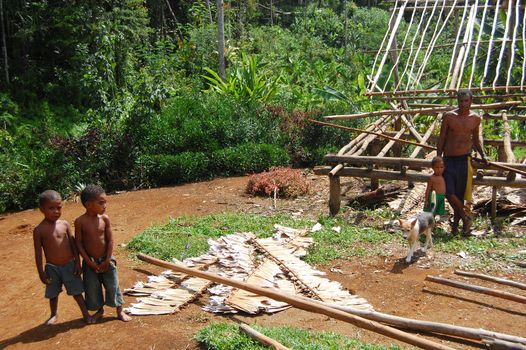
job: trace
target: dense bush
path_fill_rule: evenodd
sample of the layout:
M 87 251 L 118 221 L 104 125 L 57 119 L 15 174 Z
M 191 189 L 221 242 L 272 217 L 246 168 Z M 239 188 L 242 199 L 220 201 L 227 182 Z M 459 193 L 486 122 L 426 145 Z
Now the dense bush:
M 274 145 L 249 143 L 214 151 L 210 153 L 200 152 L 184 152 L 174 155 L 169 154 L 157 155 L 144 155 L 139 158 L 135 167 L 136 183 L 138 187 L 168 185 L 211 178 L 215 176 L 222 176 L 241 175 L 265 170 L 275 166 L 288 164 L 289 158 L 285 150 Z
M 252 175 L 249 180 L 247 185 L 246 192 L 253 195 L 261 195 L 268 196 L 275 195 L 286 198 L 294 198 L 308 193 L 309 189 L 309 182 L 300 170 L 282 167 L 276 167 L 267 172 Z
M 175 154 L 186 151 L 201 152 L 210 152 L 248 142 L 279 144 L 281 137 L 279 130 L 279 122 L 271 117 L 270 113 L 260 108 L 259 103 L 247 103 L 228 96 L 222 96 L 215 94 L 192 93 L 183 95 L 174 99 L 170 105 L 163 109 L 162 113 L 152 118 L 145 129 L 146 134 L 142 148 L 142 152 L 152 154 Z

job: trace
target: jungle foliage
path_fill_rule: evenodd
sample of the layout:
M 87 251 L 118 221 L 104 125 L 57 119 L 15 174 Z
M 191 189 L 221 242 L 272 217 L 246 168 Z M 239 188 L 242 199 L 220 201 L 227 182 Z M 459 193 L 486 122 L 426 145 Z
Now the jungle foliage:
M 323 115 L 348 113 L 382 108 L 363 97 L 365 82 L 374 58 L 373 50 L 379 47 L 388 24 L 390 14 L 375 1 L 335 1 L 275 0 L 272 7 L 269 1 L 224 1 L 226 78 L 219 78 L 215 2 L 171 0 L 26 1 L 0 0 L 2 25 L 2 72 L 0 83 L 0 212 L 33 207 L 38 193 L 51 187 L 67 197 L 82 183 L 98 182 L 109 191 L 166 185 L 209 178 L 258 172 L 279 165 L 310 166 L 320 162 L 325 153 L 336 150 L 349 140 L 348 132 L 313 126 L 307 118 L 320 119 Z M 447 63 L 439 57 L 434 63 L 438 75 Z M 357 121 L 348 124 L 361 127 Z

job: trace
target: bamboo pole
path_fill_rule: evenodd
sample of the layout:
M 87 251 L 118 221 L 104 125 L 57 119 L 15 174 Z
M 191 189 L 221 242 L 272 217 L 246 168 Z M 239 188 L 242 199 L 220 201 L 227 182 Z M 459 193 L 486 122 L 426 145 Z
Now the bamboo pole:
M 399 25 L 403 17 L 403 11 L 404 10 L 400 11 L 398 15 L 394 25 L 392 28 L 391 35 L 388 42 L 386 47 L 386 51 L 382 58 L 378 67 L 376 75 L 374 77 L 373 82 L 371 86 L 377 85 L 376 84 L 380 76 L 388 54 L 388 50 L 391 46 L 395 37 L 396 37 L 396 33 Z M 407 2 L 402 3 L 402 8 L 406 8 Z
M 373 76 L 378 59 L 382 50 L 384 46 L 384 44 L 388 36 L 389 32 L 387 31 L 386 31 L 382 40 L 380 47 L 377 52 L 372 66 L 371 76 Z M 389 21 L 389 29 L 391 26 L 391 22 L 392 24 L 395 14 L 394 10 L 391 14 Z M 397 6 L 399 0 L 396 0 L 395 6 Z M 389 46 L 388 47 L 387 45 L 386 50 L 389 50 Z
M 427 144 L 427 142 L 431 136 L 438 122 L 442 118 L 442 114 L 440 114 L 433 122 L 424 135 L 422 141 L 422 143 Z M 417 146 L 413 151 L 410 156 L 410 158 L 416 158 L 420 152 L 422 148 L 423 147 Z
M 431 167 L 431 160 L 426 159 L 405 157 L 399 158 L 389 157 L 367 156 L 337 155 L 339 154 L 328 154 L 323 158 L 330 163 L 344 163 L 364 166 L 369 165 L 392 166 L 405 166 L 416 169 L 423 168 Z M 492 167 L 481 163 L 477 163 L 474 168 L 477 169 L 489 169 Z M 513 164 L 517 167 L 516 170 L 526 170 L 526 164 Z M 493 165 L 504 165 L 504 163 L 496 162 Z
M 448 100 L 457 99 L 457 96 L 449 94 L 451 95 L 439 95 L 421 96 L 417 95 L 413 96 L 398 96 L 394 97 L 390 96 L 382 97 L 382 100 L 388 101 L 397 100 L 397 101 L 404 100 Z M 501 99 L 521 97 L 524 98 L 526 97 L 525 91 L 520 93 L 503 94 L 475 95 L 473 96 L 473 100 L 490 99 Z
M 460 27 L 458 28 L 454 46 L 448 70 L 448 73 L 444 87 L 445 89 L 448 85 L 448 83 L 452 75 L 454 67 L 455 57 L 457 57 L 457 48 L 459 41 L 462 29 L 463 24 L 466 16 L 468 5 L 467 1 L 464 5 L 464 8 L 461 21 L 460 22 Z
M 453 69 L 451 79 L 450 88 L 459 88 L 460 84 L 459 84 L 462 80 L 462 69 L 465 56 L 466 56 L 471 45 L 462 45 L 459 50 L 458 54 L 456 58 L 456 62 Z M 474 26 L 474 22 L 476 15 L 476 11 L 474 7 L 475 6 L 471 6 L 463 40 L 465 42 L 469 42 L 471 39 L 471 34 Z
M 345 167 L 337 174 L 340 176 L 368 178 L 373 178 L 389 180 L 396 180 L 412 182 L 427 182 L 430 175 L 424 174 L 417 172 L 406 171 L 404 174 L 399 171 L 394 171 L 357 168 Z M 473 177 L 473 185 L 494 186 L 500 186 L 498 187 L 506 186 L 516 188 L 526 188 L 526 180 L 522 179 L 516 179 L 512 182 L 505 177 L 487 177 L 479 178 Z M 328 175 L 331 169 L 329 166 L 314 167 L 314 175 Z
M 459 73 L 458 75 L 456 87 L 460 89 L 464 75 L 464 71 L 467 61 L 472 45 L 464 45 L 465 51 L 463 55 Z M 470 16 L 470 22 L 468 26 L 469 32 L 467 41 L 472 41 L 474 32 L 477 13 L 478 0 L 476 0 L 474 5 L 472 5 L 472 16 Z
M 417 35 L 414 35 L 412 39 L 409 53 L 409 57 L 407 58 L 405 66 L 400 78 L 395 87 L 394 90 L 398 90 L 400 86 L 402 81 L 403 81 L 413 54 L 414 46 L 415 40 L 416 42 Z M 420 16 L 420 18 L 416 28 L 416 33 L 419 33 L 420 31 L 421 26 L 423 22 L 424 16 Z M 369 90 L 373 90 L 375 86 L 374 86 L 371 81 L 371 89 Z M 426 0 L 425 2 L 425 6 L 426 8 L 428 4 L 428 0 Z
M 453 348 L 410 334 L 401 331 L 348 313 L 325 306 L 319 305 L 309 300 L 304 300 L 271 288 L 263 288 L 220 276 L 219 275 L 190 268 L 180 263 L 171 263 L 154 258 L 144 254 L 137 254 L 138 259 L 154 265 L 164 267 L 187 274 L 248 291 L 253 293 L 271 298 L 278 301 L 282 301 L 303 310 L 316 313 L 322 314 L 357 326 L 425 349 L 450 350 Z
M 401 117 L 401 118 L 404 123 L 409 129 L 410 131 L 418 142 L 422 144 L 423 142 L 424 144 L 423 138 L 420 134 L 414 127 L 411 121 L 407 119 L 403 114 Z
M 412 95 L 434 93 L 441 93 L 445 94 L 458 92 L 458 89 L 452 89 L 445 88 L 441 89 L 419 89 L 409 90 L 387 91 L 389 92 L 381 91 L 374 92 L 372 91 L 364 93 L 367 96 L 381 96 L 404 95 Z M 471 92 L 494 91 L 509 91 L 520 90 L 523 88 L 519 85 L 520 86 L 506 86 L 484 87 L 476 87 L 471 89 Z
M 488 69 L 491 57 L 493 42 L 497 26 L 497 22 L 499 13 L 499 11 L 495 11 L 490 38 L 490 42 L 489 43 L 487 52 L 486 61 L 484 67 L 483 75 L 480 82 L 481 89 L 487 76 Z M 497 0 L 497 6 L 500 6 L 500 0 Z
M 420 81 L 424 72 L 425 68 L 434 48 L 437 41 L 447 24 L 451 15 L 454 11 L 454 7 L 456 4 L 456 0 L 455 0 L 452 6 L 442 24 L 437 34 L 436 29 L 438 26 L 438 20 L 437 23 L 437 27 L 435 28 L 435 32 L 428 48 L 422 64 L 417 74 L 416 81 Z M 445 1 L 444 4 L 440 14 L 439 13 L 439 18 L 442 18 L 442 13 L 445 8 Z M 414 10 L 413 14 L 417 12 Z
M 415 7 L 411 7 L 407 6 L 406 7 L 404 10 L 406 12 L 411 11 L 415 11 L 424 12 L 425 10 L 423 7 L 419 6 Z M 500 10 L 499 9 L 501 8 L 494 5 L 491 5 L 487 7 L 490 9 Z M 445 8 L 448 9 L 452 8 L 454 9 L 459 8 L 448 5 L 446 5 Z M 483 7 L 483 5 L 479 5 L 478 7 L 477 5 L 477 9 L 482 9 Z M 521 7 L 523 7 L 522 4 Z M 393 9 L 395 8 L 390 8 Z
M 475 292 L 479 293 L 493 296 L 521 303 L 526 304 L 526 297 L 519 295 L 480 286 L 468 284 L 456 281 L 434 276 L 428 275 L 425 280 L 446 285 L 453 287 Z
M 437 114 L 441 112 L 448 112 L 457 108 L 453 106 L 445 106 L 441 107 L 424 108 L 409 110 L 384 110 L 345 115 L 337 115 L 325 116 L 324 119 L 337 120 L 344 120 L 387 115 L 410 115 L 419 114 L 424 115 Z M 513 107 L 521 104 L 521 101 L 509 101 L 505 102 L 500 102 L 488 104 L 475 104 L 471 106 L 471 109 L 489 110 L 496 109 L 504 109 Z
M 390 140 L 382 149 L 377 155 L 377 157 L 383 157 L 391 148 L 395 143 L 395 141 L 394 140 Z M 399 139 L 400 136 L 405 133 L 406 128 L 402 128 L 401 130 L 397 132 L 397 133 L 394 137 L 395 139 Z
M 407 85 L 408 89 L 411 84 L 411 79 L 413 75 L 413 71 L 416 65 L 416 61 L 422 48 L 424 42 L 425 36 L 429 27 L 432 22 L 435 11 L 438 4 L 438 2 L 435 2 L 435 3 L 432 10 L 428 20 L 421 35 L 420 43 L 419 44 L 412 62 L 410 71 L 408 75 L 408 83 Z M 403 9 L 401 9 L 400 12 L 403 13 Z M 414 78 L 413 80 L 413 87 L 414 85 Z
M 239 324 L 239 328 L 246 334 L 251 338 L 259 342 L 264 345 L 272 348 L 276 350 L 291 350 L 287 347 L 286 347 L 272 338 L 268 337 L 252 328 L 249 325 L 245 324 Z
M 515 158 L 511 144 L 511 136 L 509 124 L 507 116 L 507 114 L 505 111 L 502 113 L 503 129 L 503 140 L 504 152 L 506 156 L 505 162 L 509 163 L 513 163 L 515 162 Z
M 351 140 L 348 144 L 341 148 L 338 152 L 338 154 L 344 154 L 350 148 L 351 148 L 360 141 L 367 136 L 365 135 L 367 134 L 359 134 L 359 135 Z M 382 118 L 381 119 L 380 119 L 374 123 L 367 126 L 366 130 L 371 131 L 375 130 L 375 124 L 379 122 Z M 383 118 L 385 120 L 386 117 Z
M 488 50 L 486 54 L 486 62 L 484 65 L 484 72 L 482 76 L 482 79 L 480 79 L 480 85 L 481 89 L 483 84 L 484 86 L 484 79 L 485 81 L 487 74 L 488 76 L 488 69 L 491 56 L 491 52 L 493 45 L 493 40 L 495 36 L 495 32 L 497 28 L 497 20 L 499 13 L 499 11 L 495 11 L 495 17 L 493 17 L 493 25 L 491 30 L 491 34 L 489 40 Z M 500 4 L 500 0 L 497 0 L 497 6 L 501 5 Z M 503 38 L 506 39 L 508 38 Z
M 416 12 L 413 12 L 411 16 L 410 20 L 407 26 L 407 28 L 402 44 L 401 48 L 399 50 L 395 45 L 395 49 L 390 49 L 391 52 L 397 53 L 404 50 L 407 40 L 409 36 L 410 30 L 412 26 Z M 400 60 L 401 55 L 396 55 L 396 59 L 391 69 L 384 85 L 383 90 L 385 90 L 389 81 L 390 81 L 392 75 L 396 68 L 397 71 Z M 401 77 L 400 77 L 396 80 L 400 81 Z
M 525 47 L 526 49 L 526 8 L 523 14 L 523 21 L 522 26 L 523 28 L 522 37 L 523 51 Z M 520 90 L 522 91 L 524 87 L 525 76 L 526 68 L 526 54 L 523 54 L 523 58 L 522 71 L 521 81 Z
M 379 136 L 388 139 L 407 144 L 409 144 L 432 150 L 436 150 L 435 147 L 424 144 L 414 142 L 401 139 L 397 139 L 393 137 L 381 133 L 373 132 L 368 132 L 364 130 L 350 127 L 343 126 L 335 124 L 318 121 L 311 119 L 306 119 L 314 123 L 322 125 L 335 127 L 340 128 L 346 130 L 360 132 L 364 132 Z M 499 169 L 510 171 L 526 176 L 526 171 L 519 170 L 519 169 L 496 163 L 487 161 L 487 165 Z M 478 161 L 481 160 L 475 157 L 472 157 L 473 161 L 474 160 Z
M 515 48 L 517 33 L 518 28 L 520 20 L 519 15 L 519 1 L 515 0 L 516 7 L 515 10 L 515 23 L 512 36 L 511 51 L 511 57 L 509 61 L 508 68 L 506 83 L 506 85 L 509 85 L 511 78 L 511 73 L 512 71 L 515 58 Z M 523 52 L 525 48 L 523 46 Z
M 369 131 L 364 130 L 335 124 L 324 122 L 319 121 L 311 119 L 306 119 L 309 121 L 320 125 L 336 127 L 345 130 L 371 134 L 373 135 L 380 136 L 387 139 L 392 140 L 399 142 L 423 147 L 424 148 L 435 150 L 436 148 L 431 146 L 410 141 L 395 138 L 381 133 Z
M 525 290 L 526 290 L 526 284 L 502 278 L 500 278 L 483 274 L 475 273 L 466 271 L 456 270 L 453 273 L 463 276 L 478 278 L 506 285 L 511 286 Z
M 503 42 L 497 62 L 497 66 L 495 70 L 495 76 L 493 82 L 493 86 L 496 86 L 499 76 L 500 67 L 503 59 L 504 53 L 506 50 L 506 44 L 507 43 Z M 505 30 L 503 35 L 503 39 L 507 39 L 509 30 L 510 22 L 511 17 L 512 19 L 512 5 L 513 1 L 508 1 L 508 10 L 506 14 L 507 17 L 506 22 Z
M 492 338 L 526 345 L 526 338 L 487 330 L 479 328 L 472 328 L 443 323 L 407 318 L 379 312 L 343 306 L 335 304 L 309 299 L 317 304 L 321 304 L 371 320 L 397 327 L 407 329 L 414 331 L 419 331 L 430 332 L 476 340 L 482 340 L 488 338 Z M 306 298 L 302 296 L 301 298 Z
M 468 84 L 468 88 L 471 89 L 474 76 L 475 72 L 476 62 L 476 58 L 477 58 L 483 32 L 488 6 L 490 4 L 490 0 L 486 0 L 483 11 L 481 21 L 480 19 L 479 32 L 477 38 L 475 49 L 473 57 L 472 62 L 471 72 Z

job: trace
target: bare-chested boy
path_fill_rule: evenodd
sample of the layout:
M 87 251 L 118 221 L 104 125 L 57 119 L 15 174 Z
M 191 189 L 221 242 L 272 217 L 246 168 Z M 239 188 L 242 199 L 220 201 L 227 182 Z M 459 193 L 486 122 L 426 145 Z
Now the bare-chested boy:
M 431 195 L 434 190 L 436 197 L 436 203 L 434 213 L 436 215 L 445 215 L 445 207 L 446 185 L 443 175 L 445 168 L 444 163 L 442 158 L 436 155 L 431 162 L 433 173 L 429 178 L 427 184 L 425 193 L 424 206 L 424 211 L 429 212 L 431 211 Z
M 125 314 L 122 307 L 124 301 L 119 286 L 116 262 L 112 255 L 114 242 L 109 217 L 105 214 L 106 208 L 106 193 L 99 185 L 88 185 L 81 193 L 81 201 L 87 211 L 75 220 L 75 238 L 78 249 L 83 258 L 83 264 L 84 284 L 87 309 L 97 312 L 92 316 L 96 319 L 102 318 L 104 311 L 103 306 L 105 305 L 116 308 L 117 318 L 123 321 L 128 321 L 132 318 Z M 103 285 L 106 293 L 103 297 Z
M 464 196 L 468 183 L 467 179 L 470 159 L 470 155 L 472 148 L 479 152 L 483 162 L 487 162 L 480 140 L 479 131 L 481 119 L 478 115 L 470 110 L 472 99 L 472 93 L 468 90 L 460 90 L 457 95 L 459 107 L 452 111 L 444 114 L 437 149 L 437 156 L 443 156 L 445 166 L 444 177 L 446 184 L 446 196 L 454 211 L 454 218 L 452 228 L 452 233 L 456 234 L 458 230 L 458 224 L 461 218 L 463 222 L 463 235 L 469 235 L 471 229 L 472 219 L 466 212 L 464 208 Z
M 62 208 L 62 201 L 58 192 L 49 189 L 39 195 L 39 207 L 45 218 L 35 227 L 33 234 L 36 266 L 41 280 L 46 286 L 45 297 L 49 299 L 51 314 L 45 324 L 50 325 L 57 322 L 58 295 L 62 290 L 62 284 L 66 287 L 67 295 L 72 295 L 79 307 L 86 323 L 92 323 L 82 294 L 84 290 L 82 281 L 80 277 L 80 260 L 71 232 L 70 224 L 64 220 L 59 220 Z M 44 252 L 46 263 L 43 268 L 42 249 Z

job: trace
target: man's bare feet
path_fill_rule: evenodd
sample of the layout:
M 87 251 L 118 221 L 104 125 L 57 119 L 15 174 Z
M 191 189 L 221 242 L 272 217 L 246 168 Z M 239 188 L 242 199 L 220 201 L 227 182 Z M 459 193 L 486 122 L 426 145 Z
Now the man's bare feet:
M 128 322 L 132 320 L 132 318 L 123 311 L 122 307 L 118 307 L 117 310 L 117 318 L 122 321 L 124 322 Z
M 52 325 L 56 323 L 57 319 L 57 315 L 56 314 L 52 316 L 43 324 L 50 326 L 48 325 Z
M 466 216 L 464 220 L 463 218 L 463 224 L 462 235 L 465 237 L 469 237 L 471 233 L 472 220 L 470 216 Z

